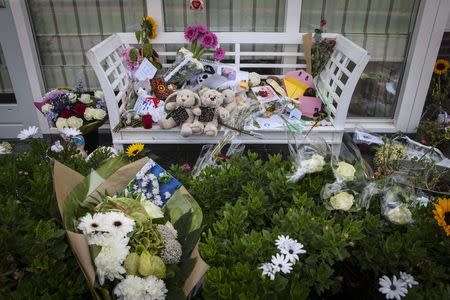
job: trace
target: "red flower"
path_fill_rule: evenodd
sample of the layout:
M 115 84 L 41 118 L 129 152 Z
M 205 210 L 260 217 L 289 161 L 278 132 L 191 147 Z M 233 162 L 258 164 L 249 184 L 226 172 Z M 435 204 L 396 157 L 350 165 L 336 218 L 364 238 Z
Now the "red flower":
M 62 110 L 59 114 L 59 117 L 66 118 L 68 118 L 74 115 L 73 114 L 70 110 L 64 109 L 66 110 Z
M 190 9 L 201 10 L 205 7 L 204 6 L 203 0 L 191 0 L 190 5 Z
M 83 118 L 84 117 L 84 113 L 87 107 L 85 104 L 81 103 L 76 103 L 73 109 L 74 113 L 77 117 Z
M 151 129 L 153 124 L 152 116 L 150 115 L 144 115 L 143 117 L 142 115 L 142 119 L 143 127 L 146 129 Z

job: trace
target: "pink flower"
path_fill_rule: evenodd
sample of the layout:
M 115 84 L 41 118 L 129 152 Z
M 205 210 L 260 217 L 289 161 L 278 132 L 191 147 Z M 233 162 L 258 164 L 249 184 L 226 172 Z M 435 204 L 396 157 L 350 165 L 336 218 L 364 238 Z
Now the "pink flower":
M 198 33 L 197 27 L 193 26 L 188 26 L 185 30 L 184 35 L 185 39 L 190 42 L 194 42 L 198 37 L 199 35 L 199 31 Z
M 191 0 L 190 7 L 190 9 L 201 10 L 203 9 L 204 5 L 203 0 Z
M 210 32 L 206 32 L 201 38 L 201 43 L 203 47 L 209 49 L 214 48 L 217 46 L 218 42 L 217 36 L 214 33 Z
M 136 70 L 140 65 L 143 59 L 143 58 L 140 54 L 139 50 L 133 47 L 129 47 L 122 49 L 120 54 L 123 60 L 126 64 L 128 69 L 132 71 Z
M 220 47 L 216 49 L 214 53 L 214 58 L 216 61 L 220 61 L 224 58 L 225 54 L 225 52 L 224 48 Z
M 192 169 L 192 168 L 189 163 L 186 163 L 182 165 L 181 168 L 181 169 L 187 173 L 189 173 Z
M 208 32 L 208 28 L 205 25 L 201 24 L 197 24 L 199 25 L 195 26 L 196 28 L 198 33 L 203 34 L 207 33 Z

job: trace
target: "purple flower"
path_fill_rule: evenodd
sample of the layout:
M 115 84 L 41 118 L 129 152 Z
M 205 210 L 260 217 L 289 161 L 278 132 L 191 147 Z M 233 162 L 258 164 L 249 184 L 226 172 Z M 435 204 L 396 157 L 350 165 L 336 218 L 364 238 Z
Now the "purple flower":
M 208 28 L 205 25 L 201 24 L 197 24 L 199 25 L 195 26 L 196 29 L 199 34 L 204 34 L 208 32 Z
M 190 42 L 194 42 L 198 37 L 199 35 L 199 31 L 198 33 L 197 27 L 193 26 L 188 26 L 185 30 L 184 35 L 185 39 Z
M 225 54 L 225 52 L 224 48 L 220 47 L 216 49 L 214 53 L 214 58 L 216 61 L 220 61 L 224 58 Z
M 214 33 L 210 32 L 206 32 L 201 38 L 201 43 L 203 47 L 209 49 L 214 48 L 217 46 L 218 42 L 217 36 Z
M 192 168 L 189 163 L 186 163 L 182 165 L 181 168 L 181 169 L 187 173 L 191 172 Z

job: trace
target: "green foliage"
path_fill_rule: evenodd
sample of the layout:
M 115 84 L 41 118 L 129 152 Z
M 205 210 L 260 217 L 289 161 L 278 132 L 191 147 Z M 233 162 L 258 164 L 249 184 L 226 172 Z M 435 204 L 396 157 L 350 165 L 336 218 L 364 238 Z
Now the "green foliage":
M 450 292 L 450 240 L 432 217 L 432 207 L 413 209 L 414 224 L 406 226 L 394 226 L 383 218 L 378 198 L 371 203 L 370 211 L 344 212 L 327 210 L 320 199 L 320 192 L 325 182 L 333 182 L 333 175 L 328 166 L 322 173 L 310 174 L 297 183 L 288 182 L 286 178 L 292 165 L 278 155 L 271 156 L 267 162 L 260 161 L 256 155 L 250 153 L 247 157 L 236 157 L 217 168 L 208 168 L 195 179 L 184 176 L 180 167 L 172 170 L 203 208 L 205 228 L 200 245 L 201 255 L 211 267 L 206 276 L 200 296 L 206 299 L 320 299 L 331 297 L 370 299 L 382 297 L 378 290 L 378 278 L 385 274 L 389 276 L 396 275 L 401 271 L 413 274 L 420 285 L 410 289 L 408 296 L 412 299 L 443 299 Z M 307 253 L 301 256 L 292 273 L 287 275 L 278 273 L 274 281 L 262 276 L 258 267 L 277 252 L 274 242 L 279 234 L 288 235 L 304 244 Z

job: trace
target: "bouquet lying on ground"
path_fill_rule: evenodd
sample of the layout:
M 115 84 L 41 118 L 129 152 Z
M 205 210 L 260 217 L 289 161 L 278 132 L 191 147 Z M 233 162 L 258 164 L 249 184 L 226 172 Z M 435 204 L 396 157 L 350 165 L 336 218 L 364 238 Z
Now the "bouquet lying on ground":
M 106 103 L 104 99 L 104 95 L 102 91 L 97 91 L 92 95 L 85 93 L 78 92 L 67 89 L 55 89 L 46 94 L 41 100 L 35 103 L 35 105 L 40 112 L 45 116 L 50 126 L 56 127 L 60 130 L 67 127 L 72 128 L 79 129 L 83 135 L 101 126 L 108 118 L 107 114 Z
M 198 205 L 180 183 L 153 161 L 145 158 L 129 164 L 123 157 L 117 157 L 109 160 L 85 178 L 62 164 L 56 162 L 54 172 L 54 180 L 58 203 L 71 247 L 88 281 L 93 293 L 97 299 L 180 299 L 188 296 L 206 271 L 207 266 L 200 258 L 196 247 L 201 231 L 202 213 Z M 149 194 L 148 189 L 155 192 Z

